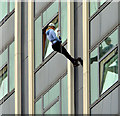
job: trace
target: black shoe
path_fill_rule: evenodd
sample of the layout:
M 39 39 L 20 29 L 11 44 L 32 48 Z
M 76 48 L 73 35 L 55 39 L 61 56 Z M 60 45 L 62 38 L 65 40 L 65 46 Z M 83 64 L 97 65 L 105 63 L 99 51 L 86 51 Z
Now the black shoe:
M 83 67 L 83 60 L 79 57 L 77 58 L 78 60 L 81 64 Z
M 75 59 L 73 65 L 75 67 L 79 66 L 80 64 L 79 65 L 79 60 L 77 59 Z

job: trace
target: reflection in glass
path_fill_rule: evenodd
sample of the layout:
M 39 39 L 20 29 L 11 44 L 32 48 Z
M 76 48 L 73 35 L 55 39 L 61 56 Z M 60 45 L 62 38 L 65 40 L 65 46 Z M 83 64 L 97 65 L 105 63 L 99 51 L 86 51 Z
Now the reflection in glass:
M 15 2 L 10 2 L 10 13 L 15 7 Z M 10 0 L 10 1 L 11 1 L 12 0 Z
M 103 93 L 116 82 L 118 81 L 118 56 L 117 49 L 115 50 L 104 59 L 101 61 L 100 66 L 100 71 L 101 69 L 100 74 L 100 93 L 102 94 Z
M 67 80 L 67 74 L 62 80 L 62 114 L 68 114 L 68 93 Z
M 61 29 L 61 33 L 62 43 L 65 42 L 66 38 L 67 40 L 67 2 L 61 2 L 61 26 L 62 24 Z
M 100 53 L 99 51 L 99 57 L 101 58 L 103 56 L 115 46 L 117 45 L 118 41 L 118 30 L 117 30 L 107 38 L 106 37 L 105 41 L 103 41 L 100 45 L 99 49 Z
M 39 66 L 42 61 L 42 32 L 41 19 L 41 15 L 35 22 L 35 68 L 37 68 Z
M 5 1 L 3 2 L 0 1 L 0 22 L 7 14 L 7 0 L 3 0 Z
M 55 86 L 50 89 L 44 96 L 44 108 L 48 106 L 46 105 L 48 105 L 52 102 L 59 96 L 60 92 L 60 83 L 58 82 Z
M 98 7 L 98 2 L 90 2 L 90 16 L 91 16 L 97 11 Z
M 90 79 L 91 93 L 91 104 L 97 100 L 99 96 L 99 86 L 98 82 L 99 84 L 98 70 L 98 56 L 97 58 L 98 54 L 98 48 L 95 49 L 95 50 L 91 52 L 90 57 L 90 65 L 91 63 L 90 68 Z
M 35 114 L 42 114 L 42 99 L 39 99 L 35 104 Z
M 60 102 L 58 102 L 50 108 L 47 112 L 44 113 L 46 114 L 60 114 Z

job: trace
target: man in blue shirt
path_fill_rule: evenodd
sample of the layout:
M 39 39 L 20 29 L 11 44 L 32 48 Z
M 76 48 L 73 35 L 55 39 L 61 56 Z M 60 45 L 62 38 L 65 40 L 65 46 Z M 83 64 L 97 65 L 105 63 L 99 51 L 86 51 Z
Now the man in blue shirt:
M 55 28 L 55 25 L 52 23 L 51 22 L 48 26 L 48 29 L 46 31 L 47 38 L 52 44 L 52 46 L 53 50 L 58 52 L 61 53 L 72 62 L 74 67 L 79 66 L 79 64 L 80 62 L 82 66 L 83 64 L 83 60 L 79 57 L 76 59 L 72 57 L 71 56 L 67 51 L 64 46 L 63 47 L 61 43 L 63 42 L 56 36 L 55 30 L 54 32 Z

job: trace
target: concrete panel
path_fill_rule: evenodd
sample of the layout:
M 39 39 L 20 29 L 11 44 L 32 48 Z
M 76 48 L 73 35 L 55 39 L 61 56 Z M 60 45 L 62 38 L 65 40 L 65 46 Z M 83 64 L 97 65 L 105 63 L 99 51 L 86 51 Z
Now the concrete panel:
M 118 106 L 119 108 L 118 103 L 119 99 L 118 94 L 118 88 L 116 88 L 111 94 L 111 114 L 118 114 Z
M 76 109 L 75 113 L 78 114 L 83 114 L 83 88 L 82 88 L 77 92 L 75 94 L 75 111 Z
M 36 73 L 35 78 L 35 92 L 36 90 L 35 95 L 35 97 L 39 95 L 44 91 L 56 80 L 60 78 L 62 74 L 66 71 L 67 63 L 66 58 L 62 55 L 58 53 L 51 59 L 50 60 L 49 62 L 48 62 Z
M 102 112 L 102 114 L 110 114 L 111 112 L 111 107 L 112 103 L 111 105 L 111 99 L 112 95 L 110 94 L 102 100 L 103 107 Z
M 113 2 L 107 6 L 104 10 L 91 21 L 91 46 L 93 46 L 98 41 L 111 31 L 117 24 L 118 26 L 118 2 Z
M 8 43 L 12 41 L 14 38 L 14 13 L 0 28 L 0 50 L 5 47 L 6 47 Z
M 2 107 L 2 114 L 15 114 L 15 93 L 13 94 L 1 105 Z
M 102 106 L 102 100 L 101 102 L 96 105 L 96 106 L 91 109 L 91 114 L 102 114 L 103 107 Z
M 82 6 L 81 6 L 76 9 L 75 10 L 75 58 L 79 57 L 78 56 L 82 57 L 83 55 L 83 44 L 82 37 L 83 39 L 82 28 Z M 83 83 L 83 77 L 82 79 L 83 75 L 83 70 L 81 64 L 79 67 L 75 68 L 75 92 L 76 92 L 83 87 L 82 81 Z

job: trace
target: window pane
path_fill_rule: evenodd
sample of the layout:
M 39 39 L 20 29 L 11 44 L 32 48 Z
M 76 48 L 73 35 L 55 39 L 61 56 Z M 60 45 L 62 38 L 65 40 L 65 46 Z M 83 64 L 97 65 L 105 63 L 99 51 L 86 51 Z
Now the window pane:
M 42 61 L 42 32 L 41 19 L 41 15 L 35 22 L 35 68 L 37 68 L 39 66 Z
M 60 86 L 59 81 L 55 86 L 50 89 L 44 96 L 44 108 L 48 105 L 59 96 L 60 90 Z
M 105 0 L 100 0 L 100 5 L 101 5 L 107 1 Z
M 44 113 L 46 114 L 60 114 L 60 105 L 58 101 L 57 103 L 50 108 L 47 112 Z
M 6 0 L 3 1 L 5 2 L 0 2 L 0 22 L 7 14 L 7 4 Z
M 7 64 L 2 68 L 0 70 L 0 99 L 2 99 L 8 92 L 8 75 L 7 77 L 8 74 L 7 67 L 8 69 Z
M 118 41 L 118 30 L 117 30 L 107 38 L 106 37 L 105 41 L 103 41 L 100 45 L 99 49 L 100 53 L 99 54 L 100 58 L 103 56 L 115 46 L 117 45 Z
M 42 114 L 42 99 L 39 99 L 35 104 L 35 114 Z
M 8 59 L 8 49 L 6 49 L 0 56 L 0 70 L 6 63 L 7 65 Z
M 67 80 L 67 74 L 62 80 L 62 87 L 61 85 L 62 89 L 61 87 L 62 91 L 62 114 L 68 114 L 68 93 Z
M 15 51 L 14 53 L 15 49 L 14 46 L 15 48 L 14 43 L 14 42 L 10 45 L 9 50 L 9 91 L 13 90 L 15 86 L 14 81 L 15 83 L 14 79 L 15 81 L 15 73 L 14 75 L 15 71 L 15 66 L 13 65 L 15 65 L 14 61 L 15 63 L 15 53 L 14 55 Z
M 100 89 L 101 95 L 103 93 L 116 82 L 118 81 L 118 56 L 117 49 L 115 50 L 104 59 L 101 61 L 100 66 Z
M 67 2 L 61 2 L 61 32 L 62 42 L 64 42 L 67 38 Z
M 90 65 L 91 63 L 90 68 L 90 79 L 91 93 L 91 104 L 97 100 L 99 96 L 99 84 L 98 69 L 98 56 L 97 58 L 98 54 L 98 48 L 96 48 L 92 53 L 91 51 L 90 58 Z
M 90 2 L 90 16 L 91 16 L 97 11 L 98 7 L 98 2 Z
M 56 13 L 57 15 L 58 9 L 58 0 L 56 0 L 43 14 L 43 26 L 45 26 L 55 15 Z
M 15 7 L 15 2 L 10 2 L 10 13 Z

